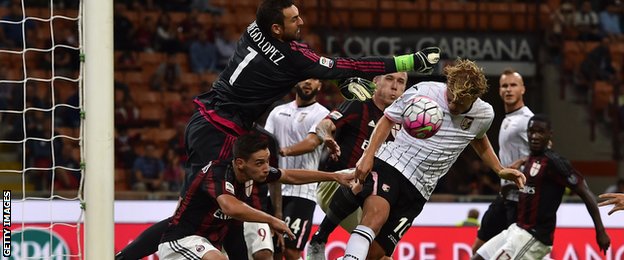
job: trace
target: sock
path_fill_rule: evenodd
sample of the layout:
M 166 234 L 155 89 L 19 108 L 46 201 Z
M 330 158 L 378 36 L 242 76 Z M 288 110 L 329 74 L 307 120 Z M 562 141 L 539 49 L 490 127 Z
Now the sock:
M 362 225 L 358 225 L 351 234 L 346 247 L 345 252 L 344 259 L 347 260 L 347 259 L 362 260 L 366 259 L 370 245 L 373 241 L 375 237 L 373 230 L 368 227 Z
M 334 194 L 331 199 L 328 211 L 317 231 L 313 236 L 311 240 L 312 242 L 326 243 L 330 234 L 333 232 L 340 222 L 356 210 L 359 206 L 355 197 L 355 196 L 350 189 L 341 186 Z
M 126 260 L 137 259 L 141 259 L 149 255 L 156 253 L 158 249 L 158 245 L 160 244 L 160 240 L 167 228 L 171 218 L 167 218 L 151 226 L 145 230 L 133 241 L 129 244 L 116 255 L 116 259 L 122 259 Z

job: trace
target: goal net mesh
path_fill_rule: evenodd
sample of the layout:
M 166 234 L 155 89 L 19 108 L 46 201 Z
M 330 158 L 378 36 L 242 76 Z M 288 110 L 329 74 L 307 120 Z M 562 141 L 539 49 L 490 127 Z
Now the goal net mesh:
M 11 196 L 11 259 L 83 259 L 82 225 L 83 221 L 83 188 L 84 178 L 83 163 L 82 82 L 83 68 L 81 56 L 83 46 L 82 39 L 82 1 L 60 1 L 13 0 L 0 2 L 0 182 L 5 195 L 8 190 Z

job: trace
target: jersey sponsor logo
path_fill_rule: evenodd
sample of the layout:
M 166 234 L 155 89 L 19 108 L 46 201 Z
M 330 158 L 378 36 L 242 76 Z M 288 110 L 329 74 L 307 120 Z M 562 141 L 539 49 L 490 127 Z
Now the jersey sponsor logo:
M 531 167 L 531 168 L 529 172 L 531 177 L 532 177 L 536 176 L 539 172 L 541 168 L 541 164 L 540 166 L 539 162 L 534 162 Z
M 321 56 L 319 60 L 319 64 L 328 68 L 332 68 L 334 65 L 334 61 L 332 59 L 324 57 Z
M 291 117 L 291 114 L 283 112 L 279 112 L 278 115 L 289 117 Z
M 213 162 L 209 162 L 207 165 L 202 168 L 202 172 L 205 173 L 207 172 L 210 167 L 212 163 Z
M 235 195 L 235 191 L 234 187 L 232 183 L 226 181 L 225 186 L 226 191 L 231 193 L 231 194 Z
M 217 219 L 226 220 L 231 219 L 231 217 L 222 212 L 221 209 L 217 209 L 214 213 L 213 216 Z
M 332 111 L 329 115 L 330 118 L 334 120 L 337 120 L 343 117 L 343 115 L 338 111 Z
M 475 120 L 473 119 L 475 118 L 466 116 L 462 121 L 461 120 L 460 126 L 462 130 L 467 130 L 471 127 L 472 123 Z

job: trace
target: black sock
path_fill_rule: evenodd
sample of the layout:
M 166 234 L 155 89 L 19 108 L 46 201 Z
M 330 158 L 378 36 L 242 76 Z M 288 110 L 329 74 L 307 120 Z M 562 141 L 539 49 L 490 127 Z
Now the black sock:
M 141 259 L 156 252 L 157 252 L 161 237 L 167 229 L 169 222 L 171 218 L 167 218 L 151 226 L 145 230 L 133 241 L 129 244 L 117 254 L 115 259 L 120 260 L 132 260 Z
M 327 242 L 329 235 L 333 232 L 340 222 L 352 213 L 360 206 L 357 201 L 355 196 L 350 189 L 341 186 L 334 194 L 331 199 L 328 211 L 317 231 L 312 237 L 312 241 L 323 243 Z

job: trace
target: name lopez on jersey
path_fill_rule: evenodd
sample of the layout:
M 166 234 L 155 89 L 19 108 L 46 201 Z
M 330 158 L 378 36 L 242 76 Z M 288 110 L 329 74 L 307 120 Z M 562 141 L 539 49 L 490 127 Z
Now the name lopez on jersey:
M 262 33 L 258 27 L 255 21 L 247 27 L 247 32 L 250 36 L 252 40 L 256 43 L 259 48 L 275 65 L 279 65 L 278 62 L 282 60 L 285 56 L 274 46 L 266 40 L 266 37 Z

